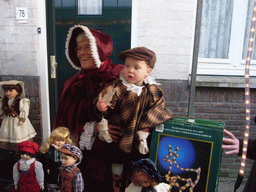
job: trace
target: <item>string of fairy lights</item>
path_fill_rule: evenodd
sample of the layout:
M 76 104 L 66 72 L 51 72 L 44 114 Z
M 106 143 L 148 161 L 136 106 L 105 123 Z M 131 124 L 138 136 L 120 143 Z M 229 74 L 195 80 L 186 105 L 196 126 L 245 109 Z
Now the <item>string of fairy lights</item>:
M 251 24 L 249 39 L 247 54 L 245 68 L 245 99 L 246 117 L 245 128 L 243 144 L 242 156 L 241 165 L 239 172 L 239 173 L 242 177 L 244 174 L 245 167 L 246 161 L 247 149 L 249 136 L 250 124 L 250 84 L 249 80 L 250 76 L 249 73 L 250 67 L 250 63 L 252 54 L 254 39 L 255 30 L 256 14 L 256 2 L 255 0 L 252 17 Z

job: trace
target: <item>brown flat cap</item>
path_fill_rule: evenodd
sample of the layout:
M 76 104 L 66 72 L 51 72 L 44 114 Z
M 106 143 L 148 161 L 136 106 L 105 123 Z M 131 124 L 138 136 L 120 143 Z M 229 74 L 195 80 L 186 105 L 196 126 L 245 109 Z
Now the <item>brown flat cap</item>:
M 143 60 L 147 62 L 148 62 L 149 67 L 153 69 L 156 61 L 156 57 L 155 52 L 152 51 L 145 47 L 135 47 L 137 48 L 130 49 L 122 52 L 118 55 L 121 60 L 125 60 L 127 56 L 128 57 L 132 57 L 135 58 L 139 60 Z

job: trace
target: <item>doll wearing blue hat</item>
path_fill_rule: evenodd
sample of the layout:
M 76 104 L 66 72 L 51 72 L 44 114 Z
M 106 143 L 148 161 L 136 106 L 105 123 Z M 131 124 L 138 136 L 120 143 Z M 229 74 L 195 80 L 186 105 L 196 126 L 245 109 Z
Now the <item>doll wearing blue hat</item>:
M 157 170 L 155 165 L 151 160 L 147 159 L 142 159 L 136 162 L 132 162 L 132 171 L 131 182 L 132 182 L 125 190 L 125 192 L 168 192 L 170 188 L 171 187 L 167 184 L 162 182 L 163 181 L 163 177 L 158 170 Z

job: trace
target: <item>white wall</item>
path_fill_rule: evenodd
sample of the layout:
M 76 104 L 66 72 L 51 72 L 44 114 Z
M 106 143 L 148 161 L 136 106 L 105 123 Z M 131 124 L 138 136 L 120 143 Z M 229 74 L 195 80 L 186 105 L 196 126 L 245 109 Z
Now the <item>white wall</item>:
M 133 41 L 131 46 L 145 46 L 156 52 L 157 56 L 157 62 L 153 74 L 156 78 L 165 79 L 174 79 L 187 80 L 190 68 L 192 57 L 193 39 L 194 35 L 196 2 L 195 0 L 133 0 L 132 37 Z M 40 16 L 38 13 L 40 7 L 37 6 L 35 0 L 4 0 L 0 2 L 0 49 L 0 75 L 10 74 L 11 75 L 22 75 L 35 76 L 40 75 L 40 68 L 38 58 L 38 36 L 37 29 Z M 16 7 L 28 7 L 28 21 L 24 24 L 19 24 L 16 19 Z
M 40 76 L 40 95 L 42 118 L 42 130 L 43 140 L 46 140 L 50 134 L 50 129 L 48 87 L 47 47 L 46 28 L 46 9 L 44 0 L 1 0 L 0 3 L 0 75 L 32 76 Z M 27 8 L 27 13 L 28 19 L 23 23 L 17 20 L 16 15 L 16 8 L 23 8 Z M 38 28 L 41 28 L 41 33 L 38 33 Z
M 132 40 L 133 38 L 132 46 L 145 46 L 156 52 L 157 58 L 156 66 L 152 73 L 155 78 L 162 79 L 166 79 L 187 80 L 191 65 L 194 33 L 195 26 L 196 6 L 197 1 L 193 0 L 135 0 L 133 1 Z
M 36 24 L 37 20 L 36 9 L 36 5 L 35 0 L 1 0 L 0 3 L 0 70 L 0 75 L 4 75 L 35 76 L 39 75 L 37 56 L 37 29 Z M 27 23 L 18 23 L 16 16 L 16 7 L 27 7 L 28 18 Z

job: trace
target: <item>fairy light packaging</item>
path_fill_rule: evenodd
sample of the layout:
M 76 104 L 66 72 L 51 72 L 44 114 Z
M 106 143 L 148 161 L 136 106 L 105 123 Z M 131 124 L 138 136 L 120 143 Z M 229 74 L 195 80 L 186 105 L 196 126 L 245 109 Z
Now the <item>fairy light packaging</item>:
M 221 161 L 222 149 L 222 144 L 224 125 L 222 122 L 212 121 L 201 119 L 193 119 L 182 117 L 175 117 L 156 127 L 152 134 L 150 153 L 149 158 L 155 163 L 157 168 L 165 178 L 170 187 L 170 191 L 196 191 L 209 192 L 218 191 L 218 184 Z

